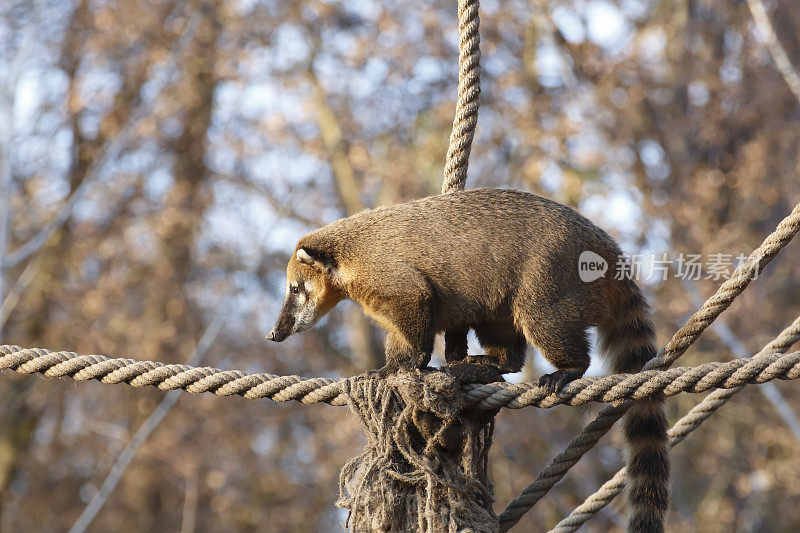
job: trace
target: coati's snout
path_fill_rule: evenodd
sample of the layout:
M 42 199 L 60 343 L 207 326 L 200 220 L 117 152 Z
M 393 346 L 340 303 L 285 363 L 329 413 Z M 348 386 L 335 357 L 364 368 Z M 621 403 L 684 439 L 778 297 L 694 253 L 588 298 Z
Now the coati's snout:
M 286 295 L 275 326 L 265 338 L 279 343 L 284 340 L 291 334 L 304 331 L 310 328 L 345 296 L 342 292 L 332 287 L 328 277 L 331 269 L 319 260 L 314 258 L 304 248 L 299 248 L 290 260 L 287 269 Z
M 275 325 L 266 338 L 276 342 L 280 342 L 286 339 L 291 334 L 307 330 L 316 323 L 318 318 L 313 298 L 310 298 L 307 289 L 298 282 L 288 281 L 287 286 L 287 293 Z
M 292 314 L 286 311 L 286 306 L 285 303 L 280 312 L 276 323 L 272 330 L 267 334 L 266 339 L 276 342 L 281 342 L 294 332 L 295 318 Z

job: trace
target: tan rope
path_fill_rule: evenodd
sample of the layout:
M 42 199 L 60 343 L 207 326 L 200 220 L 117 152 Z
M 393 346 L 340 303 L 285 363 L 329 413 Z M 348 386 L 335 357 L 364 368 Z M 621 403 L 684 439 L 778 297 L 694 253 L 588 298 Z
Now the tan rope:
M 418 370 L 390 375 L 382 380 L 369 375 L 344 381 L 351 412 L 358 418 L 367 437 L 364 450 L 345 464 L 340 472 L 340 496 L 335 505 L 348 510 L 347 530 L 353 532 L 380 531 L 432 533 L 446 532 L 496 533 L 498 525 L 491 504 L 493 499 L 487 461 L 493 427 L 493 412 L 481 412 L 465 408 L 458 378 L 445 372 L 424 372 Z
M 53 352 L 37 348 L 29 349 L 3 344 L 0 348 L 0 371 L 8 369 L 24 374 L 40 373 L 47 377 L 70 377 L 78 381 L 97 380 L 108 384 L 125 383 L 134 387 L 154 386 L 162 390 L 174 390 L 181 389 L 194 394 L 209 392 L 221 396 L 239 395 L 249 399 L 268 398 L 277 401 L 298 401 L 304 403 L 327 403 L 338 406 L 347 405 L 347 400 L 342 391 L 341 381 L 325 378 L 304 378 L 297 376 L 279 376 L 266 373 L 249 374 L 238 370 L 224 370 L 208 367 L 196 367 L 180 364 L 171 364 L 122 358 L 111 358 L 100 355 L 82 355 L 67 351 Z
M 715 388 L 728 389 L 750 383 L 762 383 L 776 379 L 796 379 L 800 367 L 795 368 L 799 351 L 784 355 L 767 354 L 720 363 L 710 362 L 694 367 L 681 367 L 665 370 L 651 370 L 633 374 L 620 374 L 596 378 L 583 378 L 573 381 L 556 394 L 548 394 L 546 390 L 533 383 L 524 383 L 515 385 L 496 383 L 485 385 L 468 385 L 467 400 L 474 403 L 481 409 L 489 410 L 504 407 L 514 409 L 532 406 L 546 408 L 558 405 L 582 405 L 591 401 L 606 403 L 647 398 L 659 394 L 668 397 L 684 392 L 702 392 Z
M 109 384 L 124 383 L 135 387 L 154 386 L 162 390 L 183 390 L 196 394 L 207 392 L 221 396 L 239 395 L 249 399 L 266 398 L 276 401 L 297 401 L 308 404 L 323 403 L 340 406 L 346 405 L 345 382 L 349 379 L 307 378 L 296 376 L 280 376 L 264 373 L 250 374 L 240 371 L 107 357 L 98 355 L 81 355 L 70 352 L 52 352 L 42 349 L 29 349 L 3 344 L 0 348 L 0 370 L 9 369 L 22 374 L 40 373 L 47 377 L 70 377 L 81 382 L 93 379 Z M 766 352 L 750 358 L 742 358 L 722 363 L 712 362 L 693 367 L 682 367 L 666 370 L 651 370 L 633 374 L 619 374 L 602 377 L 588 377 L 575 380 L 554 394 L 532 382 L 513 384 L 508 383 L 474 384 L 464 386 L 466 406 L 475 406 L 482 410 L 492 411 L 504 407 L 514 409 L 526 407 L 549 408 L 558 405 L 582 405 L 589 402 L 611 403 L 645 398 L 656 394 L 672 396 L 682 392 L 702 392 L 715 388 L 729 389 L 751 383 L 763 383 L 776 379 L 794 380 L 800 377 L 800 351 L 783 355 Z
M 479 24 L 479 0 L 458 0 L 459 36 L 459 76 L 457 105 L 444 170 L 442 194 L 464 190 L 466 181 L 470 152 L 478 115 L 480 88 L 480 47 Z
M 745 262 L 736 269 L 731 277 L 721 285 L 715 294 L 707 300 L 700 309 L 693 314 L 682 328 L 675 333 L 667 345 L 645 366 L 645 370 L 668 366 L 684 353 L 710 323 L 725 310 L 750 282 L 794 236 L 800 229 L 800 203 L 782 220 L 774 231 L 750 254 Z M 622 416 L 630 405 L 624 403 L 606 407 L 551 462 L 507 507 L 499 516 L 501 533 L 507 531 L 550 490 L 611 427 Z
M 557 524 L 549 533 L 566 533 L 575 531 L 596 513 L 610 503 L 614 497 L 624 490 L 626 478 L 626 468 L 621 468 L 613 478 L 601 486 L 595 493 L 590 496 L 567 517 Z M 696 429 L 718 409 L 726 403 L 732 397 L 745 387 L 741 386 L 729 389 L 717 390 L 708 395 L 704 400 L 693 408 L 673 426 L 669 432 L 670 446 L 673 447 L 684 440 L 688 434 Z M 756 357 L 769 353 L 783 353 L 796 342 L 800 339 L 800 316 L 795 321 L 760 351 Z

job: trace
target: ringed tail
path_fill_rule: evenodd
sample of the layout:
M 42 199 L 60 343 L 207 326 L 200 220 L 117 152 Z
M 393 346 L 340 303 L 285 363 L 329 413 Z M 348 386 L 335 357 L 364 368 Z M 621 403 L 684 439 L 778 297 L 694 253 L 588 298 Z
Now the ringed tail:
M 664 518 L 669 506 L 670 460 L 667 431 L 668 427 L 664 407 L 663 397 L 654 397 L 634 402 L 626 413 L 623 423 L 628 455 L 626 492 L 628 511 L 627 531 L 638 533 L 658 533 L 664 531 Z M 615 373 L 630 373 L 639 371 L 656 353 L 654 328 L 651 318 L 651 311 L 643 294 L 633 281 L 627 279 L 620 282 L 610 299 L 613 307 L 607 321 L 599 329 L 602 349 Z

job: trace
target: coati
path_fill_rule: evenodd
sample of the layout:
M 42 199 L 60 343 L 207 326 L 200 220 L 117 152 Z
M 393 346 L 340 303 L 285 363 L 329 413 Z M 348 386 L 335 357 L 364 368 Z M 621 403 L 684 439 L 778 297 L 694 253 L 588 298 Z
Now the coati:
M 279 342 L 293 333 L 307 330 L 344 298 L 350 298 L 387 331 L 385 374 L 401 368 L 425 367 L 430 361 L 436 333 L 444 332 L 446 361 L 453 364 L 467 357 L 467 332 L 473 328 L 486 355 L 481 362 L 497 365 L 503 373 L 520 371 L 528 344 L 535 346 L 558 370 L 542 377 L 539 383 L 554 392 L 583 374 L 590 364 L 586 328 L 597 326 L 602 353 L 614 372 L 636 372 L 656 353 L 650 309 L 638 286 L 622 270 L 621 249 L 609 235 L 569 207 L 527 192 L 502 189 L 472 189 L 364 211 L 330 224 L 301 238 L 288 264 L 285 299 L 276 324 L 266 338 Z M 665 416 L 660 398 L 637 401 L 626 416 L 624 428 L 629 450 L 628 476 L 629 531 L 648 532 L 661 531 L 668 503 L 669 467 Z M 581 280 L 578 260 L 585 251 L 607 268 L 588 281 Z

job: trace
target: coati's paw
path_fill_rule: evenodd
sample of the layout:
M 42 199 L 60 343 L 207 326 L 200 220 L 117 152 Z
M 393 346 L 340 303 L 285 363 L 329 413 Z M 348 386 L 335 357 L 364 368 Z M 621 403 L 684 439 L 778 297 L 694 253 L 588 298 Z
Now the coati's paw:
M 565 369 L 541 376 L 538 383 L 539 386 L 545 388 L 550 393 L 554 393 L 559 391 L 566 385 L 572 381 L 579 378 L 584 374 L 584 370 L 578 369 Z
M 483 384 L 504 381 L 501 370 L 493 364 L 475 363 L 469 361 L 470 355 L 467 360 L 449 364 L 447 369 L 461 384 L 472 383 L 479 383 Z

